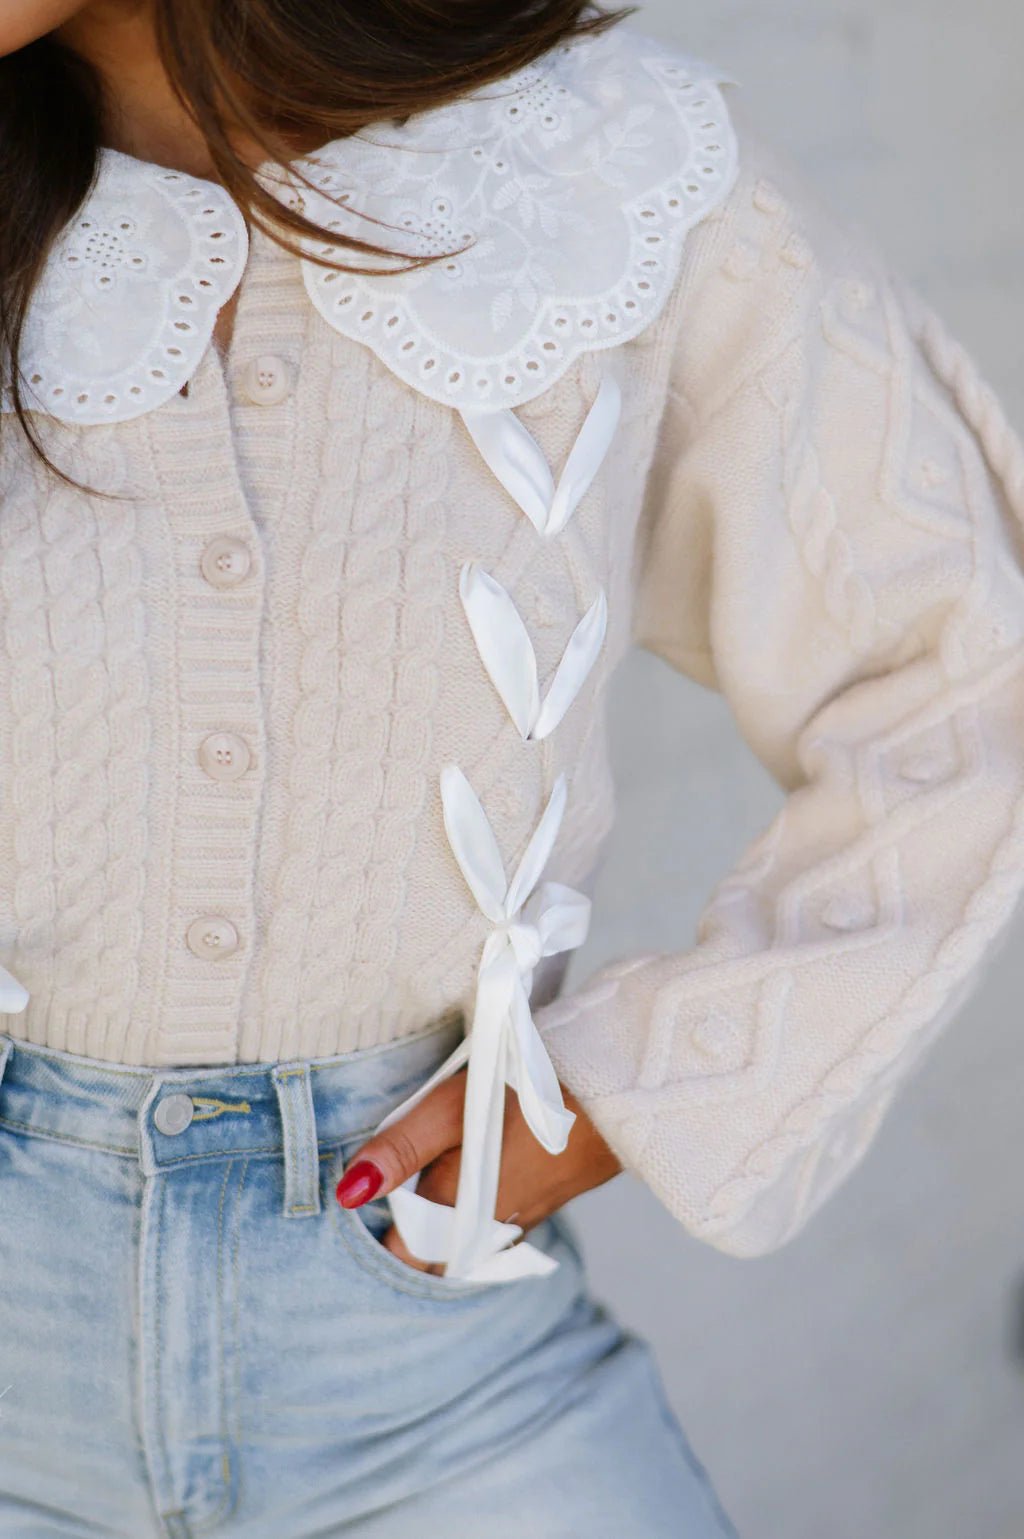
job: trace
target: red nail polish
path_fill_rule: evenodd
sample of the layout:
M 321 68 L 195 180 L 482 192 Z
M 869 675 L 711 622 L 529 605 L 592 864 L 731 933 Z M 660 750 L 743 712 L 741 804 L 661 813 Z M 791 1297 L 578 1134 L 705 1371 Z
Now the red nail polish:
M 368 1160 L 359 1160 L 343 1174 L 336 1187 L 336 1196 L 339 1203 L 346 1208 L 355 1208 L 372 1199 L 383 1183 L 383 1174 L 377 1166 Z

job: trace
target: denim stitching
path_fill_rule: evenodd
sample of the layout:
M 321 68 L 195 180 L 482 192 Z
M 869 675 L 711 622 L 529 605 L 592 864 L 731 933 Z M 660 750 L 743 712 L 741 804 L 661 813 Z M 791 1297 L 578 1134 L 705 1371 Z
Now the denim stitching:
M 413 1297 L 442 1303 L 455 1302 L 494 1290 L 499 1283 L 473 1283 L 448 1289 L 437 1289 L 426 1282 L 427 1274 L 420 1274 L 410 1267 L 408 1281 L 395 1273 L 369 1248 L 380 1244 L 365 1230 L 365 1238 L 369 1243 L 365 1251 L 348 1228 L 346 1220 L 336 1221 L 337 1230 L 356 1263 L 365 1272 L 396 1290 Z M 348 1210 L 342 1210 L 353 1223 L 361 1222 Z M 416 1280 L 421 1276 L 425 1279 L 422 1283 Z
M 319 1195 L 319 1180 L 317 1168 L 310 1157 L 310 1144 L 316 1151 L 316 1161 L 320 1159 L 319 1144 L 316 1135 L 316 1115 L 308 1066 L 303 1064 L 291 1068 L 274 1070 L 272 1076 L 276 1086 L 282 1086 L 286 1080 L 300 1081 L 294 1092 L 287 1088 L 283 1091 L 277 1090 L 278 1108 L 285 1135 L 284 1216 L 301 1216 L 318 1212 L 317 1202 L 288 1201 L 289 1187 L 294 1197 L 302 1196 L 308 1189 L 315 1174 L 318 1180 L 314 1197 Z
M 285 1189 L 285 1214 L 290 1213 L 291 1207 L 287 1201 L 287 1193 L 290 1170 L 294 1169 L 293 1163 L 295 1156 L 295 1135 L 290 1119 L 285 1122 L 285 1144 L 283 1152 L 283 1161 L 284 1169 L 283 1174 Z
M 294 1074 L 294 1070 L 280 1070 L 276 1069 L 271 1072 L 271 1078 L 274 1085 L 278 1112 L 284 1137 L 282 1149 L 283 1163 L 283 1183 L 284 1187 L 283 1210 L 287 1216 L 288 1210 L 288 1196 L 289 1174 L 293 1157 L 292 1143 L 293 1135 L 292 1120 L 286 1105 L 287 1095 L 280 1090 L 284 1080 Z
M 293 1214 L 318 1212 L 319 1186 L 319 1141 L 317 1135 L 316 1109 L 312 1093 L 312 1080 L 307 1068 L 302 1069 L 303 1120 L 303 1147 L 301 1153 L 303 1169 L 303 1188 L 306 1193 L 312 1193 L 313 1200 L 304 1204 L 293 1206 Z
M 137 1147 L 132 1147 L 105 1144 L 78 1138 L 74 1138 L 46 1129 L 40 1128 L 36 1125 L 0 1116 L 0 1126 L 4 1126 L 49 1140 L 74 1146 L 118 1155 L 137 1157 L 138 1153 Z
M 423 1041 L 453 1028 L 455 1021 L 443 1021 L 388 1042 L 305 1063 L 310 1072 L 325 1071 L 357 1060 L 363 1062 L 407 1045 Z M 123 1146 L 66 1134 L 17 1119 L 0 1115 L 0 1126 L 72 1147 L 87 1149 L 119 1157 L 138 1158 L 138 1145 Z M 6 1036 L 0 1039 L 0 1081 L 9 1060 L 20 1052 L 29 1058 L 35 1056 L 59 1067 L 66 1062 L 67 1054 Z M 180 1156 L 157 1165 L 163 1172 L 199 1160 L 281 1154 L 281 1146 L 259 1146 L 255 1148 L 232 1148 Z M 110 1066 L 88 1058 L 81 1058 L 92 1078 L 109 1081 L 140 1080 L 154 1081 L 158 1076 L 150 1066 Z M 257 1077 L 273 1072 L 275 1065 L 255 1063 L 212 1067 L 211 1078 L 222 1077 L 229 1082 L 236 1078 Z M 161 1082 L 175 1085 L 196 1077 L 192 1066 L 176 1071 L 173 1067 L 160 1070 Z M 374 1124 L 356 1133 L 343 1135 L 346 1143 L 367 1138 L 376 1130 Z M 339 1140 L 331 1139 L 328 1147 L 318 1154 L 318 1160 L 332 1157 Z M 212 1120 L 201 1116 L 194 1120 Z
M 232 1338 L 234 1353 L 234 1399 L 235 1445 L 238 1452 L 236 1483 L 236 1501 L 241 1506 L 244 1465 L 241 1457 L 242 1437 L 240 1378 L 240 1365 L 242 1356 L 239 1345 L 238 1326 L 240 1287 L 240 1256 L 242 1220 L 243 1216 L 242 1199 L 249 1163 L 246 1159 L 243 1164 L 237 1195 L 237 1219 L 235 1233 L 232 1271 L 233 1279 L 232 1320 Z
M 362 1225 L 358 1215 L 349 1210 L 341 1209 L 340 1204 L 333 1204 L 332 1211 L 335 1228 L 358 1265 L 366 1272 L 400 1291 L 414 1297 L 443 1302 L 460 1300 L 491 1292 L 498 1287 L 509 1285 L 492 1282 L 465 1283 L 436 1287 L 440 1279 L 407 1267 L 408 1279 L 392 1270 L 376 1251 L 384 1249 L 364 1226 L 358 1240 L 349 1229 L 349 1224 Z M 395 1258 L 396 1269 L 405 1265 Z
M 219 1098 L 198 1095 L 190 1097 L 195 1108 L 203 1107 L 207 1109 L 195 1111 L 192 1120 L 197 1121 L 213 1120 L 226 1113 L 250 1114 L 252 1110 L 250 1103 L 246 1101 L 232 1103 L 226 1102 Z
M 288 1107 L 289 1139 L 293 1148 L 293 1171 L 294 1181 L 299 1189 L 292 1197 L 301 1195 L 308 1176 L 306 1168 L 306 1150 L 302 1146 L 310 1128 L 306 1127 L 305 1111 L 306 1106 L 304 1101 L 300 1112 L 294 1099 Z M 306 1096 L 310 1097 L 310 1109 L 313 1105 L 310 1083 L 310 1077 L 297 1067 L 282 1074 L 282 1079 L 299 1079 L 299 1091 L 305 1082 Z M 311 1204 L 292 1201 L 287 1211 L 293 1217 L 298 1217 L 305 1211 L 311 1211 Z
M 138 1158 L 138 1146 L 111 1145 L 68 1136 L 36 1125 L 0 1116 L 0 1125 L 47 1140 L 123 1157 Z M 158 1166 L 161 1172 L 194 1161 L 221 1158 L 278 1155 L 282 1154 L 282 1145 L 251 1148 L 212 1150 L 201 1153 L 179 1156 Z M 357 1140 L 365 1140 L 376 1130 L 372 1124 L 356 1133 L 344 1135 L 344 1144 Z M 319 1159 L 334 1157 L 340 1141 L 332 1138 L 318 1155 Z
M 151 1294 L 155 1302 L 156 1288 L 147 1286 L 146 1257 L 147 1237 L 152 1236 L 149 1247 L 151 1254 L 159 1249 L 159 1211 L 162 1194 L 161 1185 L 143 1181 L 140 1197 L 140 1223 L 139 1260 L 137 1277 L 138 1319 L 137 1346 L 138 1370 L 137 1374 L 139 1431 L 149 1494 L 157 1526 L 161 1534 L 170 1539 L 168 1520 L 176 1515 L 175 1509 L 164 1513 L 159 1504 L 160 1486 L 165 1471 L 154 1466 L 154 1454 L 159 1457 L 159 1427 L 155 1451 L 149 1443 L 148 1434 L 152 1427 L 154 1410 L 159 1410 L 159 1333 L 149 1312 Z M 150 1340 L 155 1344 L 151 1361 L 148 1344 Z
M 162 1329 L 161 1273 L 160 1264 L 161 1242 L 163 1236 L 167 1185 L 165 1181 L 160 1183 L 155 1215 L 155 1228 L 153 1254 L 155 1273 L 153 1290 L 154 1312 L 154 1393 L 157 1433 L 163 1464 L 162 1476 L 170 1478 L 171 1468 L 162 1411 L 163 1368 L 161 1347 Z M 158 1514 L 162 1525 L 168 1519 L 183 1515 L 180 1508 Z
M 223 1177 L 218 1204 L 217 1255 L 217 1318 L 219 1377 L 221 1397 L 220 1417 L 222 1445 L 221 1476 L 225 1489 L 217 1506 L 194 1530 L 196 1534 L 206 1532 L 225 1516 L 230 1497 L 230 1476 L 226 1476 L 223 1462 L 228 1443 L 224 1399 L 225 1380 L 223 1319 L 221 1313 L 223 1305 L 223 1224 L 225 1201 L 234 1161 L 229 1161 Z
M 296 1143 L 297 1131 L 286 1091 L 279 1099 L 278 1109 L 283 1125 L 285 1139 L 284 1148 L 284 1171 L 285 1201 L 284 1210 L 287 1215 L 291 1210 L 287 1200 L 289 1183 L 289 1178 L 295 1173 Z M 293 1069 L 274 1074 L 275 1082 L 282 1082 L 286 1079 L 293 1078 L 298 1071 Z
M 257 1146 L 253 1148 L 234 1148 L 208 1151 L 176 1157 L 159 1165 L 162 1170 L 171 1170 L 179 1166 L 198 1161 L 258 1155 L 278 1156 L 283 1152 L 280 1145 L 272 1146 Z

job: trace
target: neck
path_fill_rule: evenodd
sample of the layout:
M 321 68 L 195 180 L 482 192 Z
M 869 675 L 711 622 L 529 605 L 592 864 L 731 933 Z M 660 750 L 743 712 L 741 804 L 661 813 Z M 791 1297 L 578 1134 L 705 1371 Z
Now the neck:
M 174 91 L 160 56 L 149 0 L 93 0 L 57 30 L 56 37 L 97 71 L 102 81 L 106 106 L 105 141 L 110 148 L 199 177 L 215 178 L 216 174 L 203 136 Z

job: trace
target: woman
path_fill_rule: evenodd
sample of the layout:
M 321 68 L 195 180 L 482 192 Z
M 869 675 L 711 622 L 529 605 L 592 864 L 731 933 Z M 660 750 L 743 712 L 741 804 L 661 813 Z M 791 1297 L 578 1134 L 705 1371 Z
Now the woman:
M 1020 445 L 968 361 L 935 320 L 727 109 L 713 70 L 571 0 L 426 4 L 421 0 L 14 0 L 0 21 L 0 310 L 6 383 L 0 447 L 0 887 L 7 1035 L 0 1039 L 0 1513 L 4 1534 L 396 1539 L 408 1534 L 723 1536 L 735 1532 L 669 1411 L 647 1348 L 593 1303 L 561 1205 L 627 1167 L 646 1179 L 690 1233 L 737 1256 L 770 1251 L 795 1234 L 858 1161 L 908 1068 L 974 984 L 1021 891 L 1024 772 Z M 565 963 L 588 929 L 588 886 L 614 811 L 602 712 L 607 680 L 632 641 L 727 694 L 744 734 L 790 793 L 784 812 L 713 897 L 692 951 L 620 958 L 560 998 Z

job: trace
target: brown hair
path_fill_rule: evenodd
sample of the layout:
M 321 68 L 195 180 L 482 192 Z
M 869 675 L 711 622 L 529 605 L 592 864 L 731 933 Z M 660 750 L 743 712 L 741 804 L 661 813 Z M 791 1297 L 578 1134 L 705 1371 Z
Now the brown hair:
M 606 12 L 583 0 L 153 0 L 159 50 L 171 83 L 205 138 L 218 178 L 252 222 L 293 251 L 299 238 L 320 233 L 297 208 L 285 207 L 233 148 L 232 137 L 240 131 L 276 163 L 291 161 L 290 136 L 317 132 L 320 144 L 355 133 L 367 124 L 438 107 L 524 67 L 567 38 L 606 29 L 629 11 Z M 10 380 L 14 412 L 38 454 L 44 455 L 32 427 L 21 386 L 19 360 L 28 306 L 52 244 L 87 196 L 96 173 L 105 110 L 99 80 L 86 64 L 52 38 L 45 38 L 0 61 L 0 208 L 18 213 L 0 217 L 0 364 Z M 331 238 L 355 253 L 388 253 L 387 243 L 370 240 L 371 226 L 366 240 Z

